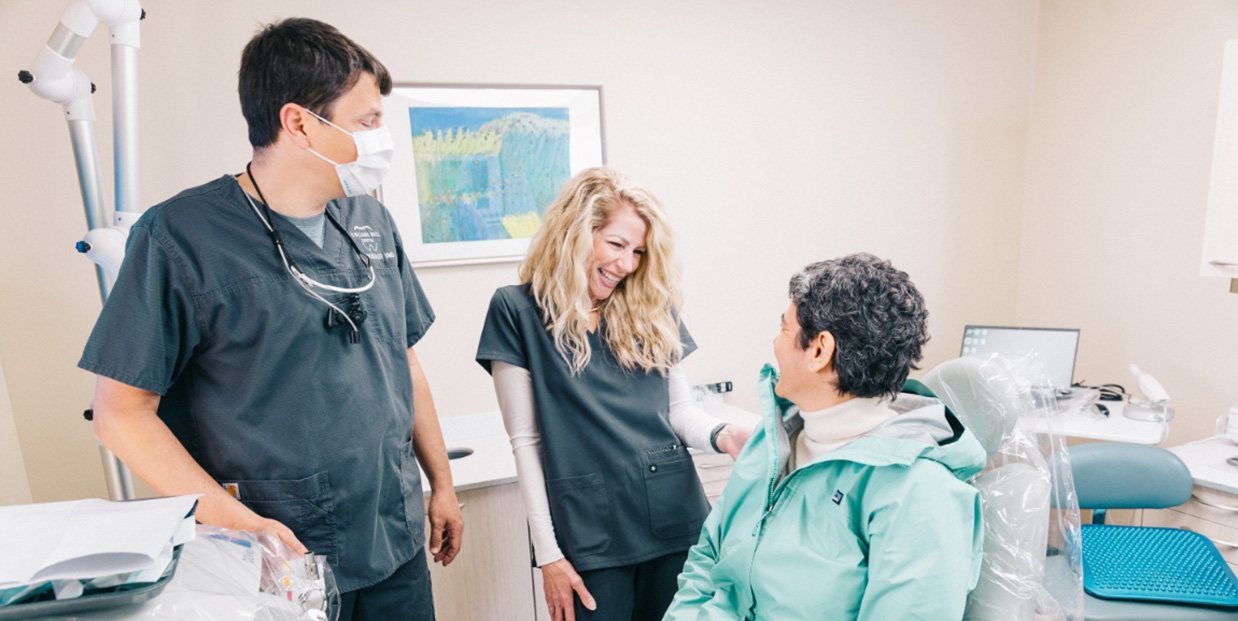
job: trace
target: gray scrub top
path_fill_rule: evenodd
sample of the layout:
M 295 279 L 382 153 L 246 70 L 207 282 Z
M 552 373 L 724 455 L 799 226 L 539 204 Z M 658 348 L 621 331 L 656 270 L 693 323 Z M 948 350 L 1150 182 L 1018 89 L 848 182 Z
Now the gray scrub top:
M 475 359 L 489 372 L 494 359 L 527 369 L 531 375 L 537 421 L 542 440 L 542 456 L 549 504 L 558 546 L 578 571 L 630 565 L 687 549 L 696 543 L 709 506 L 690 456 L 670 425 L 668 381 L 659 372 L 624 371 L 604 341 L 605 321 L 589 337 L 592 354 L 589 364 L 575 377 L 555 347 L 528 286 L 500 287 L 492 297 Z M 685 357 L 697 347 L 681 323 L 681 335 Z
M 325 329 L 327 306 L 305 294 L 289 275 L 234 177 L 225 176 L 150 208 L 130 231 L 125 260 L 80 361 L 81 368 L 163 396 L 157 413 L 197 462 L 221 484 L 235 483 L 239 499 L 260 515 L 285 523 L 310 550 L 328 556 L 343 592 L 378 583 L 411 558 L 424 542 L 420 473 L 410 451 L 413 393 L 406 350 L 422 337 L 435 319 L 386 209 L 369 196 L 332 201 L 326 208 L 373 261 L 377 283 L 360 297 L 368 315 L 360 327 L 360 343 L 351 344 L 348 328 Z M 274 213 L 272 223 L 297 266 L 319 282 L 352 288 L 364 284 L 369 276 L 340 230 L 328 225 L 321 249 L 288 220 Z

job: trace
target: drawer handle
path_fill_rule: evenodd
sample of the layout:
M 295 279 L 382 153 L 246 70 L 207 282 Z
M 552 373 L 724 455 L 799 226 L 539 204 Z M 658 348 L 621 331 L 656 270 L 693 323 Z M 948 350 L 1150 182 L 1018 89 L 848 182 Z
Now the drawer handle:
M 1234 262 L 1225 261 L 1217 260 L 1210 260 L 1209 264 L 1216 267 L 1238 267 L 1238 263 Z
M 1214 545 L 1223 547 L 1234 548 L 1238 548 L 1238 543 L 1221 540 L 1209 537 L 1209 539 Z M 1188 527 L 1180 527 L 1181 529 L 1198 534 L 1202 534 Z
M 1238 513 L 1238 507 L 1218 504 L 1206 501 L 1201 498 L 1196 494 L 1192 494 L 1192 498 L 1197 502 L 1205 506 L 1225 511 L 1227 512 Z

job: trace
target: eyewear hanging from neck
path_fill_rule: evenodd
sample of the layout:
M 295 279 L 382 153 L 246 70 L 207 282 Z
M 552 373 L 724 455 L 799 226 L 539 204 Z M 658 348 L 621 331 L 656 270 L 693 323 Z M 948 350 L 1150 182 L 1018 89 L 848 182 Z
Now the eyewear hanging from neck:
M 299 269 L 294 261 L 286 253 L 281 236 L 273 227 L 270 205 L 252 173 L 252 162 L 246 165 L 246 174 L 262 202 L 261 210 L 247 192 L 242 191 L 253 211 L 266 230 L 283 264 L 296 283 L 309 295 L 329 307 L 325 326 L 329 330 L 338 325 L 348 325 L 350 329 L 350 339 L 352 343 L 359 343 L 359 325 L 368 316 L 361 303 L 360 295 L 373 287 L 376 280 L 375 272 L 370 259 L 361 249 L 353 238 L 327 209 L 323 214 L 347 241 L 360 262 L 368 270 L 368 282 L 358 287 L 341 287 L 318 282 Z M 347 311 L 326 298 L 320 291 L 347 295 Z

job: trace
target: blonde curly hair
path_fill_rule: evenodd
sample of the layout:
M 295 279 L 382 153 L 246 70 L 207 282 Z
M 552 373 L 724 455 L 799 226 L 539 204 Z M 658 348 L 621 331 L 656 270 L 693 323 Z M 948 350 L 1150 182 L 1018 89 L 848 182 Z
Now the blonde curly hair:
M 522 284 L 529 284 L 547 330 L 552 335 L 556 348 L 576 375 L 588 364 L 592 353 L 588 338 L 591 301 L 588 282 L 594 254 L 593 232 L 605 226 L 614 211 L 629 206 L 648 226 L 645 252 L 636 270 L 623 279 L 601 307 L 601 317 L 605 320 L 603 337 L 620 366 L 626 370 L 658 371 L 664 374 L 684 356 L 677 313 L 682 304 L 679 267 L 675 259 L 672 233 L 658 200 L 649 192 L 609 167 L 587 168 L 568 181 L 543 216 L 543 224 L 531 241 L 529 252 L 518 272 Z

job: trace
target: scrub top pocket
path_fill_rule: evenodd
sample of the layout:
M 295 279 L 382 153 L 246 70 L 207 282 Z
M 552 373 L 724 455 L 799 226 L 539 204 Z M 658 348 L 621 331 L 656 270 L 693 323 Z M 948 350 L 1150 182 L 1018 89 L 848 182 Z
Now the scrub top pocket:
M 330 564 L 334 566 L 338 564 L 338 547 L 336 537 L 336 521 L 332 489 L 326 472 L 320 472 L 306 478 L 293 480 L 254 480 L 226 481 L 237 485 L 238 499 L 258 515 L 278 521 L 292 530 L 296 536 L 311 552 L 327 556 Z
M 384 309 L 402 309 L 404 304 L 399 272 L 395 267 L 375 267 L 375 284 L 369 290 L 356 295 L 360 301 L 360 307 L 365 313 L 365 318 L 358 326 L 362 338 L 371 337 L 382 343 L 394 343 L 402 349 L 407 348 L 402 313 L 384 312 Z M 336 294 L 329 298 L 340 309 L 347 312 L 352 308 L 351 300 L 354 296 L 350 294 Z M 363 283 L 368 280 L 368 270 L 351 270 L 348 284 Z M 348 325 L 339 319 L 336 329 L 342 332 L 348 330 Z M 327 313 L 324 309 L 324 322 Z
M 654 536 L 667 539 L 677 538 L 698 533 L 703 519 L 708 513 L 709 507 L 691 457 L 684 446 L 676 445 L 646 452 L 644 459 L 644 476 L 651 531 Z
M 610 502 L 606 485 L 601 475 L 595 472 L 586 475 L 555 479 L 547 481 L 548 498 L 559 542 L 569 559 L 605 552 L 612 541 Z

